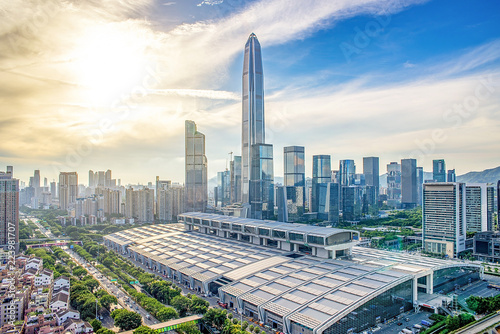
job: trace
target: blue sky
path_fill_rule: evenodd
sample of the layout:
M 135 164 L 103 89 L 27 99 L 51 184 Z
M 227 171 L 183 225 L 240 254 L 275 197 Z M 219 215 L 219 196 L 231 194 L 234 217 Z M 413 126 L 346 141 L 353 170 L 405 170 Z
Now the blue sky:
M 500 166 L 500 3 L 496 1 L 459 1 L 303 0 L 289 1 L 191 0 L 173 1 L 134 0 L 75 3 L 52 1 L 41 5 L 34 0 L 31 7 L 15 0 L 6 5 L 5 12 L 18 19 L 1 23 L 0 92 L 0 164 L 14 165 L 18 177 L 26 180 L 35 168 L 52 180 L 59 171 L 77 170 L 85 184 L 88 169 L 99 170 L 112 169 L 115 176 L 128 183 L 153 181 L 155 176 L 182 182 L 184 158 L 184 119 L 192 119 L 206 136 L 210 178 L 225 168 L 229 151 L 239 155 L 241 143 L 241 76 L 244 45 L 249 34 L 255 32 L 261 42 L 265 80 L 267 142 L 274 144 L 275 175 L 282 176 L 282 154 L 284 145 L 302 145 L 306 147 L 306 172 L 310 175 L 313 154 L 332 154 L 332 168 L 337 168 L 339 159 L 354 159 L 361 173 L 363 156 L 381 156 L 381 173 L 389 162 L 413 156 L 426 171 L 431 169 L 432 159 L 445 158 L 448 168 L 456 168 L 458 174 Z

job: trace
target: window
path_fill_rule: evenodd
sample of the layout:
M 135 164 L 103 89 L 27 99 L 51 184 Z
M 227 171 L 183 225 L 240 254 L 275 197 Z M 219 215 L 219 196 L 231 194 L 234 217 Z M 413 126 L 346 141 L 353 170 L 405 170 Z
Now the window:
M 232 230 L 235 231 L 242 231 L 242 226 L 238 224 L 232 224 Z
M 230 227 L 229 223 L 222 222 L 221 224 L 221 228 L 224 229 L 230 229 Z
M 307 242 L 313 244 L 324 245 L 324 237 L 316 236 L 312 235 L 308 235 L 307 238 Z
M 299 233 L 289 232 L 289 239 L 292 241 L 304 241 L 304 234 Z
M 252 226 L 245 226 L 244 231 L 246 232 L 244 233 L 248 233 L 255 234 L 256 232 L 256 228 Z
M 286 237 L 286 233 L 285 231 L 273 230 L 273 233 L 272 234 L 274 238 L 276 238 L 285 239 Z
M 270 230 L 265 228 L 259 228 L 258 231 L 259 231 L 259 235 L 265 236 L 269 236 L 270 234 Z
M 212 221 L 211 224 L 212 227 L 216 227 L 216 228 L 220 227 L 220 223 L 216 221 Z

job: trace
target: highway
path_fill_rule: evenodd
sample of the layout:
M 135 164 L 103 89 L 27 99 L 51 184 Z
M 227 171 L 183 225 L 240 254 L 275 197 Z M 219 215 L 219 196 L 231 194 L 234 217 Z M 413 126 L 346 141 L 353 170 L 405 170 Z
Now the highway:
M 491 317 L 480 321 L 472 326 L 457 331 L 455 334 L 464 334 L 477 333 L 481 333 L 490 327 L 493 327 L 495 324 L 500 323 L 500 314 L 497 314 Z M 484 332 L 485 333 L 493 333 L 490 331 L 492 330 Z

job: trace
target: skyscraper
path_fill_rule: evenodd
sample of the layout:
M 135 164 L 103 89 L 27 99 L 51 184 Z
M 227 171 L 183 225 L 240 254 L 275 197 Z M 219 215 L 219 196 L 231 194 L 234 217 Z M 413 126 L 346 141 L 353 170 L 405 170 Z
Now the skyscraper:
M 305 148 L 301 146 L 291 146 L 287 147 L 284 147 L 284 185 L 298 187 L 298 186 L 305 187 Z
M 447 175 L 447 182 L 456 182 L 456 176 L 455 169 L 450 169 L 452 170 L 448 170 Z
M 423 207 L 422 211 L 423 229 L 423 250 L 431 253 L 444 254 L 451 258 L 457 257 L 459 253 L 465 249 L 466 227 L 466 189 L 464 183 L 423 183 Z
M 274 215 L 274 182 L 273 159 L 273 146 L 270 144 L 255 144 L 251 146 L 252 154 L 252 164 L 249 187 L 250 211 L 250 218 L 261 219 L 271 219 Z
M 387 193 L 388 205 L 395 206 L 399 205 L 401 200 L 401 165 L 396 162 L 392 162 L 387 165 Z
M 422 205 L 422 191 L 424 175 L 423 167 L 417 167 L 417 205 Z
M 188 212 L 205 212 L 207 206 L 208 198 L 207 169 L 207 159 L 205 155 L 205 135 L 197 131 L 196 123 L 187 119 L 185 122 L 185 205 L 185 209 Z
M 433 160 L 433 180 L 436 182 L 446 182 L 446 168 L 444 159 L 439 159 L 437 160 Z
M 17 254 L 19 251 L 19 180 L 13 178 L 12 170 L 7 169 L 8 173 L 0 172 L 0 247 L 7 251 L 13 251 Z
M 88 179 L 89 177 L 88 183 L 89 185 L 87 186 L 91 187 L 95 187 L 94 174 L 95 173 L 91 170 L 89 170 L 89 175 Z
M 403 208 L 414 208 L 417 204 L 417 172 L 416 159 L 401 159 L 401 201 Z
M 75 206 L 76 200 L 78 196 L 78 176 L 77 172 L 61 172 L 59 176 L 59 205 L 61 210 L 67 210 Z
M 243 203 L 250 203 L 249 193 L 252 164 L 252 156 L 259 156 L 251 153 L 253 145 L 265 143 L 265 128 L 264 105 L 264 87 L 263 72 L 260 43 L 253 32 L 249 37 L 245 46 L 243 71 L 242 80 L 242 176 L 241 199 Z
M 163 222 L 172 220 L 171 203 L 171 199 L 169 202 L 169 194 L 170 196 L 169 190 L 171 187 L 171 181 L 167 180 L 160 180 L 158 175 L 156 178 L 156 218 Z
M 314 155 L 313 158 L 312 183 L 312 187 L 311 204 L 309 208 L 309 212 L 318 212 L 319 206 L 320 197 L 319 189 L 317 185 L 321 183 L 327 183 L 331 182 L 331 159 L 330 155 Z
M 376 195 L 378 198 L 379 190 L 379 157 L 363 157 L 363 173 L 365 176 L 365 180 L 366 186 L 374 186 Z
M 242 171 L 241 156 L 234 156 L 233 160 L 230 164 L 230 169 L 231 177 L 230 175 L 231 191 L 231 203 L 241 202 L 241 183 L 242 183 L 241 179 Z
M 343 186 L 350 186 L 355 184 L 356 169 L 355 166 L 354 160 L 340 160 L 339 165 L 340 184 Z
M 491 221 L 488 225 L 489 208 L 488 207 L 488 188 L 486 183 L 470 183 L 466 185 L 466 226 L 467 232 L 482 232 L 491 230 Z

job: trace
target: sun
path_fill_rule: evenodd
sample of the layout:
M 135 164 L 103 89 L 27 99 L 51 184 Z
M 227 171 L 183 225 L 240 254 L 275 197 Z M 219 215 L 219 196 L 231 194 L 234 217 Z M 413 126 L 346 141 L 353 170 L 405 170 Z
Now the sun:
M 93 105 L 102 107 L 111 104 L 118 99 L 131 94 L 136 87 L 140 85 L 147 73 L 148 60 L 145 53 L 147 48 L 144 39 L 141 39 L 140 32 L 134 30 L 129 27 L 123 27 L 119 24 L 108 24 L 87 29 L 78 42 L 77 47 L 74 53 L 76 78 L 77 84 L 84 88 L 85 99 Z

